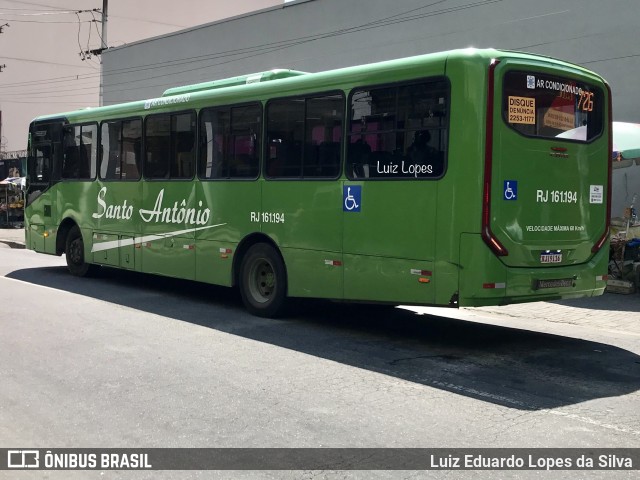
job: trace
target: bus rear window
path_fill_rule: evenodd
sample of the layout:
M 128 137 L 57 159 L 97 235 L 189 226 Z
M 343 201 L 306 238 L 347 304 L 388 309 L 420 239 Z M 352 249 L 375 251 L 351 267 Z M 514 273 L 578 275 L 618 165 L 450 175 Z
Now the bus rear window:
M 527 136 L 550 138 L 563 138 L 580 141 L 589 142 L 602 133 L 604 120 L 604 97 L 601 89 L 576 80 L 534 72 L 509 71 L 505 74 L 503 86 L 503 117 L 508 126 Z

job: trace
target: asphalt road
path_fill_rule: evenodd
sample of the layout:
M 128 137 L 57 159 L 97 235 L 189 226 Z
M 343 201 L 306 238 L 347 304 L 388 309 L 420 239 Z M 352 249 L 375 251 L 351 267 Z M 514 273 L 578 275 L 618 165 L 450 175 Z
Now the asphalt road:
M 3 247 L 0 252 L 0 445 L 7 448 L 172 447 L 573 447 L 640 447 L 640 338 L 602 331 L 575 331 L 563 324 L 524 329 L 491 323 L 424 315 L 408 309 L 337 304 L 319 301 L 302 303 L 293 317 L 283 320 L 266 320 L 247 315 L 235 291 L 195 283 L 103 269 L 97 278 L 79 279 L 67 274 L 63 259 Z M 534 478 L 635 478 L 637 472 L 500 472 L 491 476 L 486 472 L 359 472 L 0 472 L 0 478 L 67 478 Z

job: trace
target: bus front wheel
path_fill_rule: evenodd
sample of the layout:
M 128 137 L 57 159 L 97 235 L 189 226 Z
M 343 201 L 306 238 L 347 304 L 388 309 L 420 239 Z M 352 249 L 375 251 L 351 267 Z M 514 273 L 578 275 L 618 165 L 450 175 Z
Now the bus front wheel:
M 93 270 L 93 265 L 85 262 L 84 253 L 84 244 L 81 232 L 78 226 L 73 226 L 68 233 L 66 241 L 65 255 L 68 269 L 72 275 L 82 277 L 89 275 Z
M 284 263 L 278 252 L 270 245 L 263 243 L 259 243 L 252 246 L 243 259 L 240 268 L 240 280 L 239 284 L 241 297 L 245 306 L 250 313 L 257 316 L 273 318 L 283 315 L 286 301 L 287 281 Z

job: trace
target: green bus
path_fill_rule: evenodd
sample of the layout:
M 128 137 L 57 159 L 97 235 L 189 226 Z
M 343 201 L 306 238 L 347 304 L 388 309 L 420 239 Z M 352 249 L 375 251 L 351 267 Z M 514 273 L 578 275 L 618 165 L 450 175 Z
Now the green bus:
M 599 295 L 606 289 L 610 198 L 611 92 L 603 78 L 579 66 L 542 56 L 490 49 L 463 49 L 317 73 L 277 70 L 169 89 L 162 97 L 35 118 L 30 124 L 26 216 L 26 245 L 30 250 L 65 257 L 71 273 L 82 277 L 101 265 L 239 288 L 244 304 L 252 314 L 270 317 L 281 315 L 290 297 L 414 305 L 479 306 Z M 572 129 L 571 139 L 560 136 Z

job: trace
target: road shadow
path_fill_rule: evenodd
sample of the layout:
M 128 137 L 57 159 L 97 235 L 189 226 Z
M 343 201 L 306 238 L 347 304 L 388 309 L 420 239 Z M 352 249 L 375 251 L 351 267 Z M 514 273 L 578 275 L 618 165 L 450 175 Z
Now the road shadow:
M 299 302 L 296 314 L 285 320 L 273 320 L 254 317 L 246 313 L 235 290 L 187 281 L 104 268 L 97 277 L 85 279 L 71 277 L 63 266 L 16 270 L 6 277 L 69 292 L 202 326 L 413 382 L 508 407 L 524 410 L 548 409 L 584 402 L 595 399 L 625 395 L 640 390 L 640 355 L 611 345 L 569 337 L 428 315 L 392 307 L 312 301 Z

